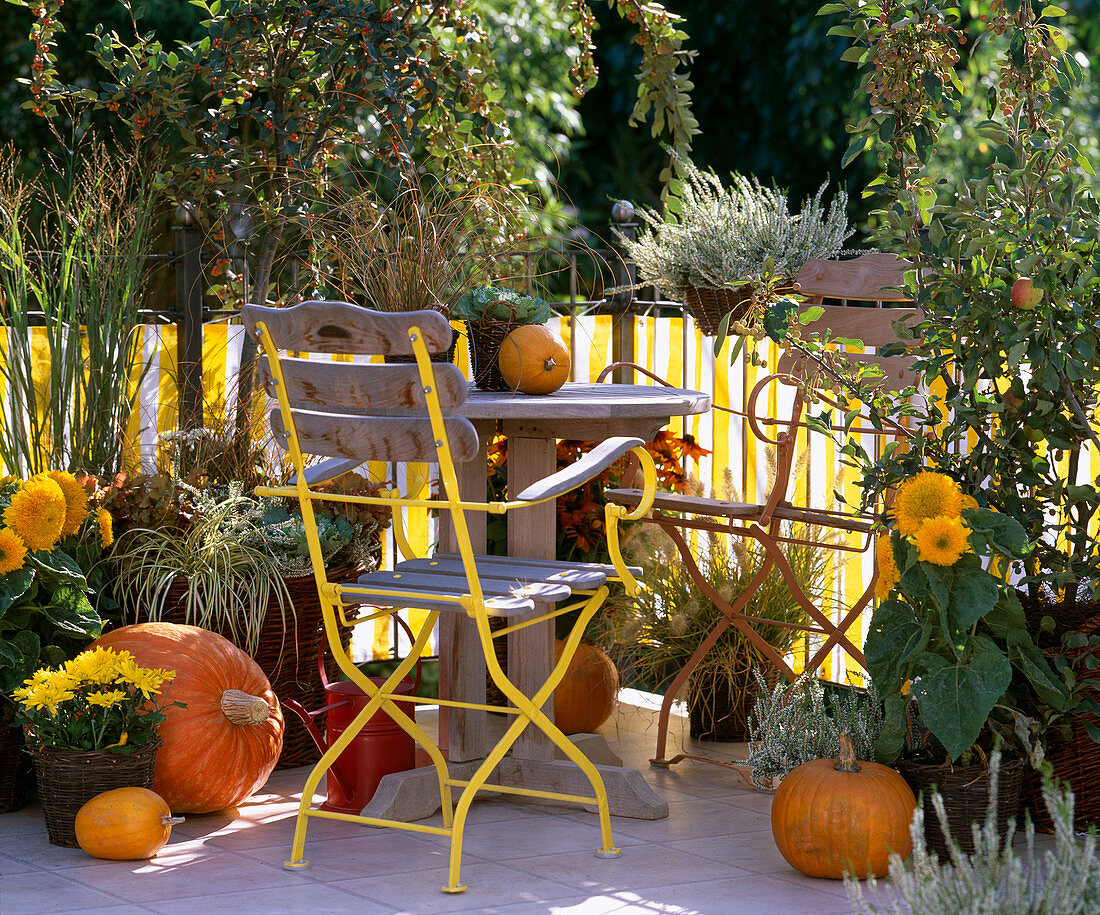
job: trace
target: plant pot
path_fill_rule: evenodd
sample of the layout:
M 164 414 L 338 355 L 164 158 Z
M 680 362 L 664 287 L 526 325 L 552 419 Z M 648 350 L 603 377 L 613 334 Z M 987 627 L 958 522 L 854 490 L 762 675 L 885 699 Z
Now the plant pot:
M 689 733 L 692 739 L 735 742 L 746 742 L 750 736 L 748 720 L 757 694 L 757 682 L 752 673 L 752 664 L 746 663 L 743 670 L 734 672 L 723 670 L 696 671 L 692 676 L 688 693 Z M 769 664 L 762 672 L 770 689 L 778 682 L 779 672 Z
M 903 759 L 898 762 L 899 770 L 923 805 L 925 838 L 930 849 L 936 852 L 942 860 L 948 860 L 949 854 L 947 842 L 932 803 L 932 788 L 936 788 L 943 798 L 951 836 L 965 854 L 971 854 L 975 851 L 971 823 L 984 823 L 989 803 L 991 771 L 986 767 L 979 765 L 963 767 L 912 759 Z M 1023 759 L 1002 760 L 997 798 L 996 823 L 998 833 L 1002 838 L 1006 835 L 1009 820 L 1017 817 L 1026 764 Z
M 125 755 L 104 751 L 89 752 L 63 749 L 50 746 L 32 746 L 28 748 L 35 758 L 39 792 L 50 843 L 66 847 L 78 847 L 75 831 L 75 816 L 84 803 L 102 792 L 123 787 L 152 787 L 158 740 Z
M 512 330 L 524 324 L 516 322 L 492 321 L 467 321 L 472 380 L 477 388 L 487 391 L 506 392 L 512 391 L 500 373 L 498 363 L 499 350 L 505 339 Z
M 754 288 L 749 282 L 732 288 L 724 287 L 703 287 L 688 285 L 684 289 L 684 305 L 704 334 L 710 336 L 716 336 L 725 315 L 732 312 L 731 322 L 743 319 L 747 313 L 751 304 Z M 775 288 L 775 293 L 780 296 L 797 292 L 796 286 L 783 286 Z

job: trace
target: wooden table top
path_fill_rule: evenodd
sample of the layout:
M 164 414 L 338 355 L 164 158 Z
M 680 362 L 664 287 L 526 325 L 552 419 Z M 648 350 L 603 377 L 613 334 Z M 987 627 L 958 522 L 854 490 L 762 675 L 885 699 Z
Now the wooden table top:
M 638 418 L 642 419 L 690 415 L 706 412 L 711 406 L 710 396 L 697 391 L 659 386 L 607 383 L 568 383 L 551 395 L 534 396 L 507 392 L 489 392 L 471 388 L 465 403 L 453 409 L 452 414 L 472 419 L 538 419 L 571 420 L 583 419 L 602 420 Z

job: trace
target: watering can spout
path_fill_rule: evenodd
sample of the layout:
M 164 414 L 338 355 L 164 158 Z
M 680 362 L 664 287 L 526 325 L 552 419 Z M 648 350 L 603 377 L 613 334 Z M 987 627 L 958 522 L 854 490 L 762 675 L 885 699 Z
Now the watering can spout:
M 348 704 L 347 700 L 311 712 L 307 710 L 298 702 L 292 699 L 284 699 L 281 704 L 285 708 L 295 713 L 300 719 L 322 755 L 328 750 L 328 743 L 317 727 L 315 720 L 317 716 L 341 706 Z M 353 793 L 338 767 L 340 761 L 336 760 L 325 775 L 333 782 L 343 796 L 350 797 Z

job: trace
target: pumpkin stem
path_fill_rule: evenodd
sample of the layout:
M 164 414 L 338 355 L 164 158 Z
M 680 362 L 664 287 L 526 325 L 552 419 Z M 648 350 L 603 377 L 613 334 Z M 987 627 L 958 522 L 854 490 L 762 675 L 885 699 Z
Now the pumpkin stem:
M 862 770 L 855 760 L 854 748 L 848 730 L 843 730 L 839 736 L 839 742 L 840 746 L 838 762 L 833 766 L 834 770 L 847 773 L 856 773 Z
M 252 695 L 237 689 L 228 689 L 222 692 L 220 704 L 221 711 L 229 722 L 236 725 L 245 726 L 258 724 L 271 717 L 271 709 L 266 699 Z
M 162 826 L 168 827 L 185 822 L 185 818 L 181 816 L 162 815 L 161 820 Z
M 544 371 L 548 372 L 552 372 L 557 365 L 553 357 L 548 357 L 544 362 Z

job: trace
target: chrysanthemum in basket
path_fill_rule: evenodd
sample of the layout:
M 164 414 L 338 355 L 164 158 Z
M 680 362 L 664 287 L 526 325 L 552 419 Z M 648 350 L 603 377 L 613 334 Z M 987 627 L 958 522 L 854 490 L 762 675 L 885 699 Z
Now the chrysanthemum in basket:
M 84 652 L 57 668 L 40 668 L 11 696 L 19 706 L 18 716 L 26 726 L 29 745 L 84 751 L 107 750 L 123 756 L 156 740 L 158 725 L 166 719 L 162 711 L 170 705 L 184 706 L 167 701 L 167 687 L 176 675 L 172 670 L 140 667 L 129 652 L 97 647 Z
M 38 666 L 56 666 L 77 653 L 99 634 L 103 623 L 90 601 L 96 587 L 89 580 L 102 553 L 113 542 L 113 522 L 109 512 L 97 505 L 97 497 L 84 485 L 92 478 L 79 478 L 68 472 L 50 471 L 22 480 L 7 477 L 0 482 L 0 694 L 11 694 Z
M 937 755 L 965 765 L 989 752 L 997 734 L 1010 746 L 1037 757 L 1035 740 L 1045 719 L 1056 717 L 1070 704 L 1069 691 L 1027 632 L 1022 606 L 1006 574 L 1012 563 L 1027 555 L 1029 544 L 1024 530 L 1015 519 L 983 507 L 945 474 L 925 470 L 905 480 L 898 488 L 887 523 L 890 530 L 877 549 L 879 603 L 871 621 L 865 652 L 872 679 L 885 702 L 887 718 L 879 746 L 879 757 L 890 761 L 901 753 L 907 732 L 907 710 L 914 704 L 922 726 L 908 732 L 924 739 L 909 751 Z

